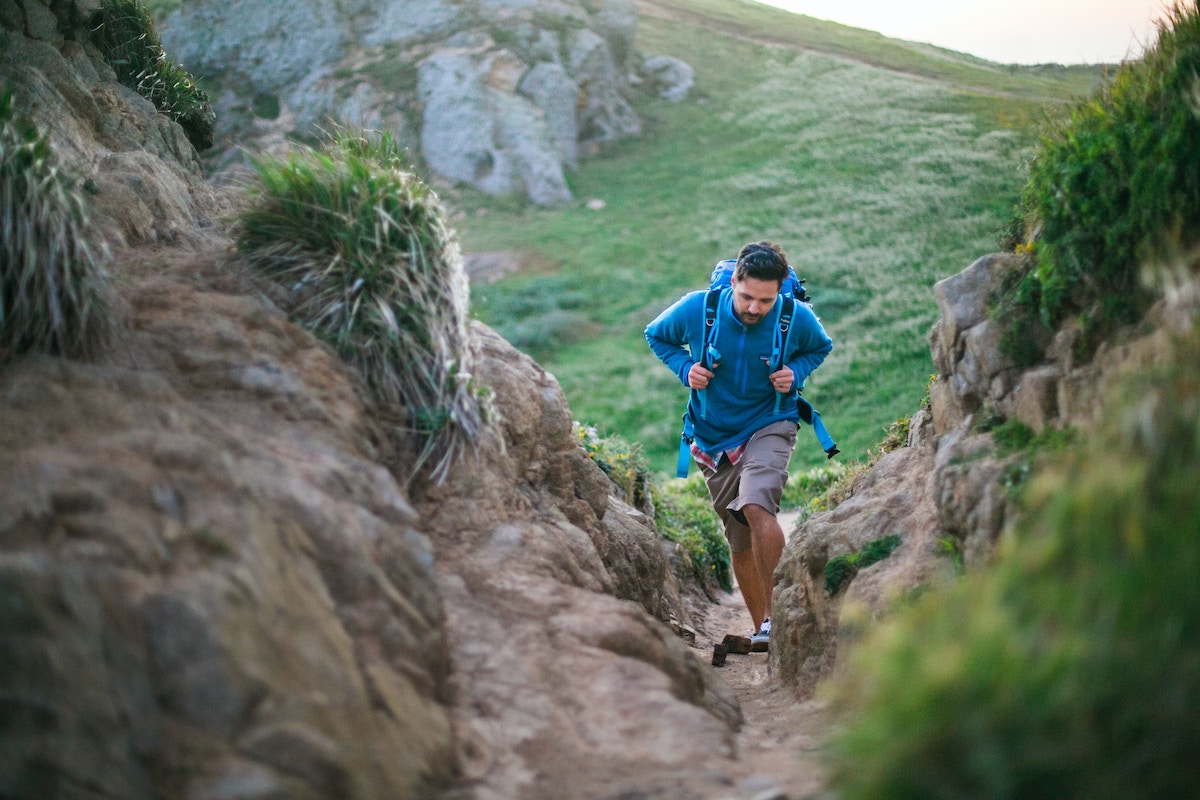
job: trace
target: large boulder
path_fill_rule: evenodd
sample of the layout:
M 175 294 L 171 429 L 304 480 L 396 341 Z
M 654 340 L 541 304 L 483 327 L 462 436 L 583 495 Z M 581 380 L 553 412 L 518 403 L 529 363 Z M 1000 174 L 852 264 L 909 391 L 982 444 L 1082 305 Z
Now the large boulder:
M 676 774 L 681 765 L 719 761 L 733 754 L 733 732 L 741 723 L 741 712 L 731 689 L 666 626 L 655 620 L 681 613 L 658 537 L 642 515 L 612 497 L 602 502 L 595 491 L 608 479 L 592 466 L 573 433 L 571 416 L 555 379 L 489 329 L 475 326 L 477 369 L 496 393 L 503 444 L 494 441 L 418 501 L 417 510 L 434 544 L 457 678 L 457 727 L 468 755 L 462 766 L 467 777 L 482 784 L 484 796 L 546 798 L 601 796 L 636 765 L 655 774 Z
M 432 169 L 442 175 L 475 186 L 491 194 L 526 193 L 535 203 L 550 204 L 571 199 L 562 169 L 561 147 L 556 146 L 542 110 L 528 99 L 514 91 L 521 76 L 526 72 L 525 65 L 503 52 L 496 52 L 487 46 L 491 40 L 476 38 L 476 53 L 461 49 L 436 53 L 420 63 L 418 94 L 424 106 L 422 125 L 422 153 Z
M 310 137 L 337 125 L 387 130 L 442 179 L 468 184 L 491 194 L 523 193 L 539 205 L 561 203 L 571 198 L 563 172 L 575 168 L 580 153 L 641 132 L 641 122 L 629 102 L 634 86 L 642 84 L 676 101 L 686 94 L 683 63 L 658 64 L 649 83 L 633 76 L 642 59 L 633 51 L 637 17 L 633 0 L 353 0 L 305 0 L 282 9 L 246 0 L 199 0 L 181 5 L 166 20 L 161 34 L 169 53 L 206 81 L 218 113 L 218 147 L 209 160 L 216 169 L 242 161 L 242 147 L 272 150 L 293 136 Z

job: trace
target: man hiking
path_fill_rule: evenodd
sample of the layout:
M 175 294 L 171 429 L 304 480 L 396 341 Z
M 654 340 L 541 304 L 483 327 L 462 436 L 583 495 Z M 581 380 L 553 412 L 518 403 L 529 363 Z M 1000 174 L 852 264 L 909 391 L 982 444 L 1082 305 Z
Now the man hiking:
M 831 351 L 832 342 L 808 304 L 784 300 L 781 291 L 789 274 L 788 259 L 776 243 L 762 240 L 742 247 L 728 285 L 712 289 L 713 310 L 707 290 L 690 293 L 660 314 L 644 331 L 651 349 L 691 391 L 687 412 L 693 432 L 690 452 L 700 467 L 730 546 L 733 571 L 754 625 L 752 648 L 759 653 L 768 649 L 774 572 L 786 543 L 777 515 L 798 427 L 797 391 Z M 780 318 L 786 307 L 791 309 L 791 321 Z

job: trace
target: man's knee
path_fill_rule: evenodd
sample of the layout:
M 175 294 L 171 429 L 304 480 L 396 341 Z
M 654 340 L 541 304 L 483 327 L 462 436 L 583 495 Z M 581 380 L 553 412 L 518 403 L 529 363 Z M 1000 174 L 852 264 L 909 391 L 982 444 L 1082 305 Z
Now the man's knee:
M 752 527 L 756 521 L 763 521 L 770 518 L 775 518 L 776 515 L 768 509 L 758 504 L 746 504 L 741 510 Z

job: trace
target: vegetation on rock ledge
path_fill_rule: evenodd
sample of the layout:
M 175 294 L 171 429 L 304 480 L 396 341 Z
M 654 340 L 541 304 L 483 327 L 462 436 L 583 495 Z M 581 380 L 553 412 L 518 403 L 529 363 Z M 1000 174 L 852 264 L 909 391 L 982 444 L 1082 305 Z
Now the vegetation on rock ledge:
M 106 338 L 109 327 L 102 251 L 89 241 L 89 223 L 84 203 L 74 183 L 55 162 L 48 139 L 16 112 L 10 92 L 0 93 L 0 360 L 26 352 L 78 355 L 91 351 Z
M 298 146 L 282 159 L 264 156 L 253 161 L 258 176 L 252 203 L 237 219 L 234 235 L 242 260 L 284 289 L 292 316 L 327 342 L 362 375 L 378 398 L 407 411 L 409 428 L 422 443 L 412 473 L 431 463 L 432 478 L 442 480 L 454 459 L 466 451 L 489 418 L 490 395 L 471 379 L 467 330 L 467 286 L 458 245 L 437 196 L 404 166 L 402 154 L 391 137 L 338 132 L 317 150 Z
M 94 40 L 122 84 L 133 89 L 152 103 L 158 111 L 180 124 L 192 145 L 200 152 L 212 147 L 215 115 L 206 93 L 197 87 L 194 78 L 184 69 L 168 59 L 159 39 L 151 12 L 141 0 L 108 0 L 93 18 Z
M 1023 198 L 1030 240 L 1020 246 L 1032 252 L 1029 275 L 1012 292 L 1010 303 L 1040 315 L 1044 323 L 1055 326 L 1072 314 L 1079 316 L 1087 350 L 1116 325 L 1135 321 L 1148 307 L 1151 295 L 1140 280 L 1140 266 L 1194 246 L 1200 239 L 1200 115 L 1196 114 L 1200 91 L 1200 13 L 1194 3 L 1176 3 L 1161 26 L 1158 41 L 1140 60 L 1129 62 L 1116 69 L 1096 95 L 1077 104 L 1058 129 L 1045 138 L 1033 162 Z

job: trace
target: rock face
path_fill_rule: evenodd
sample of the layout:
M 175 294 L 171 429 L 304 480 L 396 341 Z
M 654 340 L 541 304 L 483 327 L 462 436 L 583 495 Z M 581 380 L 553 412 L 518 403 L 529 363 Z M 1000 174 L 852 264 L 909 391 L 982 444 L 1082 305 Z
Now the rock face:
M 215 197 L 202 180 L 199 157 L 181 128 L 156 111 L 151 103 L 116 81 L 115 74 L 91 40 L 90 18 L 100 6 L 99 0 L 73 0 L 69 2 L 26 0 L 0 4 L 0 84 L 10 87 L 18 110 L 33 120 L 52 141 L 57 159 L 72 178 L 88 182 L 99 222 L 108 240 L 133 244 L 144 242 L 171 242 L 183 237 L 194 238 L 200 228 L 210 226 L 219 212 Z
M 672 786 L 693 776 L 695 761 L 729 759 L 741 717 L 734 694 L 663 622 L 690 623 L 651 521 L 623 502 L 573 437 L 570 413 L 555 380 L 485 327 L 471 331 L 478 372 L 493 391 L 501 422 L 443 484 L 410 500 L 389 419 L 331 349 L 284 318 L 264 287 L 232 265 L 222 231 L 204 222 L 219 212 L 183 133 L 117 84 L 87 39 L 88 3 L 0 3 L 0 66 L 22 109 L 47 131 L 67 170 L 97 183 L 94 200 L 115 253 L 111 263 L 119 335 L 96 364 L 27 356 L 0 366 L 0 703 L 4 708 L 0 795 L 24 800 L 51 796 L 178 797 L 194 800 L 441 797 L 585 798 L 661 780 Z
M 303 0 L 281 7 L 248 0 L 201 0 L 184 4 L 165 21 L 162 36 L 169 53 L 212 86 L 218 115 L 218 165 L 240 158 L 234 146 L 269 147 L 286 135 L 311 136 L 335 123 L 390 131 L 439 176 L 495 194 L 524 193 L 536 204 L 560 203 L 571 198 L 563 172 L 576 166 L 580 151 L 640 133 L 642 125 L 629 103 L 642 59 L 633 49 L 637 9 L 631 0 Z M 652 66 L 652 87 L 673 101 L 684 98 L 691 84 L 690 70 L 683 62 L 665 61 Z
M 804 697 L 836 667 L 838 650 L 852 645 L 863 626 L 885 615 L 892 603 L 960 563 L 969 569 L 985 562 L 1017 512 L 1008 486 L 1021 480 L 1021 455 L 1002 452 L 988 431 L 1011 419 L 1036 431 L 1073 426 L 1086 430 L 1098 423 L 1099 400 L 1111 392 L 1117 376 L 1153 362 L 1167 346 L 1168 328 L 1187 325 L 1196 315 L 1178 311 L 1182 303 L 1162 304 L 1151 314 L 1151 333 L 1124 341 L 1105 343 L 1088 363 L 1075 363 L 1075 331 L 1021 330 L 1043 358 L 1033 366 L 1021 367 L 1003 352 L 1004 322 L 989 317 L 988 302 L 1020 264 L 1017 256 L 998 254 L 983 257 L 961 273 L 934 286 L 940 314 L 930 334 L 932 356 L 938 373 L 930 393 L 930 406 L 912 417 L 908 446 L 887 454 L 855 481 L 850 498 L 831 511 L 813 516 L 793 535 L 777 573 L 770 661 L 772 671 Z M 903 542 L 891 556 L 857 573 L 846 587 L 831 597 L 824 584 L 825 566 L 835 558 L 860 552 L 867 543 L 894 534 Z
M 365 410 L 335 356 L 258 300 L 191 288 L 175 274 L 143 281 L 130 273 L 128 332 L 110 364 L 86 365 L 45 358 L 15 362 L 0 373 L 3 460 L 0 471 L 0 594 L 4 599 L 6 742 L 1 769 L 9 796 L 36 797 L 37 787 L 85 785 L 115 798 L 244 796 L 314 797 L 411 797 L 450 780 L 456 760 L 451 725 L 450 655 L 430 542 L 392 476 L 373 459 Z M 194 278 L 212 265 L 192 263 Z

